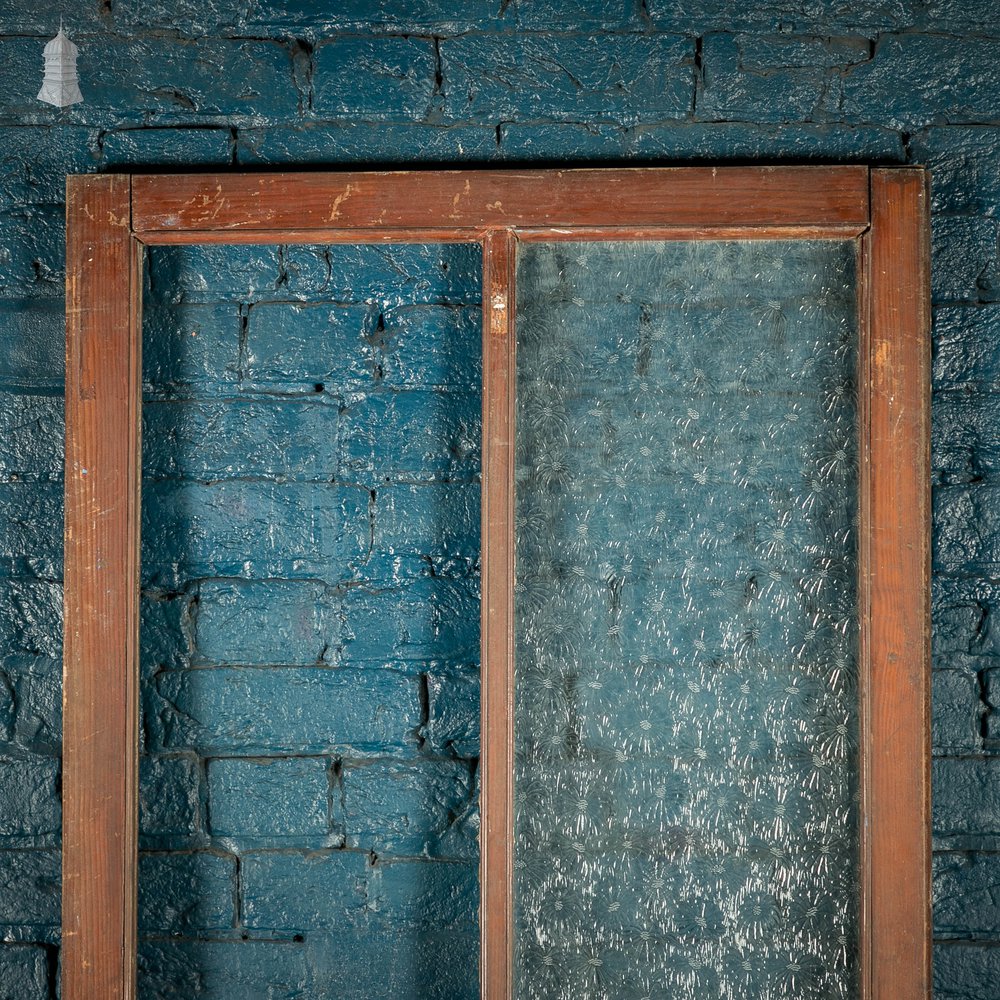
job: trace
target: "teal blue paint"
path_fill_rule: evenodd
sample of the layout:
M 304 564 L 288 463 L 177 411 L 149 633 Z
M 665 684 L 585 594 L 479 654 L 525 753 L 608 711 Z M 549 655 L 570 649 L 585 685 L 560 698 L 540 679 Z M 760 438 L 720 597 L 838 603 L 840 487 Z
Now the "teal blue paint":
M 232 997 L 232 985 L 212 985 L 216 951 L 152 944 L 159 937 L 227 943 L 252 992 L 273 972 L 256 964 L 254 942 L 275 938 L 294 945 L 312 995 L 322 988 L 316 940 L 351 927 L 363 949 L 393 933 L 399 946 L 426 949 L 435 932 L 467 937 L 476 927 L 478 842 L 474 719 L 478 712 L 478 597 L 481 335 L 477 247 L 372 247 L 157 248 L 150 253 L 146 293 L 144 443 L 143 747 L 141 838 L 146 879 L 142 889 L 143 991 L 163 989 L 180 954 L 198 955 L 205 996 Z M 434 973 L 433 949 L 409 975 L 399 969 L 395 983 L 406 992 Z M 472 996 L 477 986 L 473 960 L 454 976 L 451 997 Z
M 1000 967 L 1000 926 L 951 851 L 968 850 L 969 872 L 989 871 L 996 845 L 997 662 L 1000 655 L 995 398 L 1000 382 L 996 217 L 1000 214 L 997 48 L 990 0 L 803 5 L 788 2 L 490 0 L 257 4 L 155 0 L 146 4 L 0 1 L 0 57 L 5 68 L 0 129 L 0 754 L 51 776 L 59 751 L 61 393 L 63 374 L 63 190 L 66 171 L 195 166 L 730 162 L 924 162 L 934 169 L 936 570 L 934 584 L 936 828 L 939 878 L 937 990 L 953 1000 L 991 997 Z M 339 670 L 380 679 L 352 688 L 360 710 L 376 691 L 403 730 L 377 752 L 418 773 L 423 759 L 468 760 L 478 753 L 474 484 L 478 355 L 454 346 L 477 334 L 475 307 L 458 316 L 477 262 L 474 249 L 447 273 L 419 250 L 401 273 L 392 261 L 298 248 L 286 252 L 204 249 L 154 275 L 169 304 L 147 298 L 146 397 L 178 408 L 173 418 L 152 416 L 147 472 L 190 478 L 148 485 L 149 509 L 170 511 L 146 571 L 156 590 L 144 600 L 143 671 L 148 676 L 145 745 L 167 750 L 144 770 L 143 846 L 158 851 L 190 850 L 207 867 L 146 876 L 145 914 L 162 914 L 161 932 L 182 938 L 143 945 L 144 996 L 251 996 L 262 982 L 315 997 L 451 1000 L 468 995 L 477 944 L 468 904 L 459 928 L 414 932 L 394 904 L 371 926 L 333 929 L 301 942 L 194 941 L 184 936 L 232 919 L 224 868 L 211 873 L 210 775 L 194 744 L 233 746 L 233 729 L 163 715 L 155 685 L 181 692 L 234 655 L 249 670 Z M 54 825 L 56 784 L 16 782 L 32 805 L 4 801 L 11 834 L 0 839 L 0 995 L 43 1000 L 55 995 L 59 868 Z M 291 582 L 268 601 L 233 584 L 235 620 L 226 626 L 217 579 L 238 576 L 248 555 L 241 544 L 179 554 L 175 544 L 195 518 L 177 507 L 215 494 L 293 528 L 304 510 L 327 510 L 329 530 L 297 566 L 261 543 L 250 554 L 260 571 Z M 297 427 L 351 442 L 329 484 L 294 479 L 328 457 L 282 449 L 285 480 L 213 486 L 230 432 L 248 461 L 275 462 L 268 440 L 292 441 Z M 85 104 L 60 112 L 37 103 L 42 47 L 62 16 L 79 45 Z M 366 791 L 357 851 L 397 836 L 405 815 L 423 816 L 421 800 L 394 812 L 378 781 Z M 220 399 L 250 390 L 309 395 L 317 371 L 323 399 L 294 398 L 270 412 L 256 441 L 249 415 L 213 418 Z M 296 619 L 318 572 L 368 559 L 384 578 L 378 588 L 323 589 L 317 618 Z M 424 503 L 404 482 L 382 490 L 379 468 L 410 477 L 424 459 L 443 496 Z M 324 302 L 333 302 L 362 351 L 317 351 L 313 331 L 337 329 Z M 387 548 L 369 558 L 371 490 L 386 517 Z M 413 444 L 414 421 L 425 411 L 441 434 L 439 451 Z M 331 795 L 328 837 L 362 808 Z M 403 581 L 432 569 L 447 573 L 401 604 Z M 475 827 L 464 813 L 455 845 L 434 846 L 466 858 Z M 445 502 L 463 511 L 457 523 L 436 522 L 432 512 Z M 384 442 L 371 431 L 376 414 L 395 421 Z M 277 680 L 259 696 L 289 710 Z M 254 643 L 254 615 L 273 641 Z M 368 392 L 379 371 L 385 395 Z M 353 474 L 358 496 L 340 488 Z M 424 352 L 434 331 L 448 334 Z M 343 398 L 324 383 L 343 382 Z

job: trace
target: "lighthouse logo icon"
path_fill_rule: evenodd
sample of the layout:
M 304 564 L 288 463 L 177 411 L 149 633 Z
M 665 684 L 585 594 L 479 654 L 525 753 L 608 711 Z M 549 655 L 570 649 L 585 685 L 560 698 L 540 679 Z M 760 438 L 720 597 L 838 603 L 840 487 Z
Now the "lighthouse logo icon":
M 83 97 L 79 87 L 77 72 L 78 47 L 68 38 L 61 25 L 58 34 L 47 43 L 44 49 L 44 79 L 37 99 L 60 108 L 82 102 Z

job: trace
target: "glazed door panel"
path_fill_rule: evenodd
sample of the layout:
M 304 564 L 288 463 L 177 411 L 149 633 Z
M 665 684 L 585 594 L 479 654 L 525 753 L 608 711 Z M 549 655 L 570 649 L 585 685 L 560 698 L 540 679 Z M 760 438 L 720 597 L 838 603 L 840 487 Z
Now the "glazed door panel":
M 62 980 L 64 1000 L 136 997 L 140 578 L 142 342 L 141 292 L 146 248 L 167 244 L 276 246 L 461 243 L 482 247 L 482 672 L 480 989 L 483 1000 L 535 997 L 811 997 L 924 1000 L 930 996 L 929 557 L 929 201 L 927 172 L 917 168 L 733 166 L 729 167 L 94 175 L 68 177 Z M 450 949 L 441 964 L 449 974 L 463 964 Z
M 518 246 L 516 263 L 514 870 L 514 997 L 525 1000 L 592 998 L 850 998 L 858 995 L 859 832 L 858 683 L 858 306 L 855 241 L 771 241 L 531 242 Z

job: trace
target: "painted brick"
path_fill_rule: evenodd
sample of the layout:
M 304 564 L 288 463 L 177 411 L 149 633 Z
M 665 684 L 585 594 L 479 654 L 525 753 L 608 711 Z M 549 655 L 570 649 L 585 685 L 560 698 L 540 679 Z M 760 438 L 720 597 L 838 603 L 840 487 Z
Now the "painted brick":
M 982 656 L 1000 656 L 1000 592 L 995 584 L 985 580 L 938 577 L 932 580 L 932 649 L 936 657 L 951 656 L 955 654 L 976 654 Z
M 4 663 L 16 706 L 13 737 L 17 745 L 39 754 L 60 754 L 62 742 L 62 666 L 60 661 L 43 657 L 6 658 Z
M 566 123 L 522 124 L 514 122 L 500 126 L 502 156 L 507 159 L 552 160 L 565 156 L 590 160 L 618 160 L 622 158 L 659 161 L 666 157 L 687 163 L 761 159 L 771 160 L 861 162 L 904 162 L 905 154 L 899 134 L 876 126 L 854 127 L 838 123 L 812 124 L 765 124 L 734 122 L 682 123 L 674 122 L 641 124 L 628 129 L 610 125 Z
M 237 996 L 245 1000 L 373 1000 L 399 1000 L 403 997 L 418 996 L 423 1000 L 475 1000 L 478 996 L 478 936 L 474 929 L 402 935 L 396 932 L 340 927 L 329 931 L 309 933 L 304 941 L 197 941 L 149 942 L 139 946 L 139 1000 L 175 1000 L 179 996 L 194 998 Z
M 845 38 L 711 34 L 704 39 L 702 53 L 704 88 L 697 101 L 696 116 L 703 119 L 779 122 L 839 118 L 842 74 L 846 68 L 864 61 L 869 57 L 869 42 L 862 38 Z
M 65 321 L 63 300 L 54 299 L 16 299 L 6 300 L 0 297 L 0 381 L 11 387 L 48 387 L 61 391 L 64 381 Z
M 190 665 L 193 642 L 192 607 L 193 593 L 147 592 L 142 595 L 140 607 L 140 658 L 145 677 L 161 669 L 180 669 Z
M 735 6 L 725 0 L 702 0 L 680 3 L 675 0 L 645 0 L 648 13 L 654 24 L 665 29 L 698 33 L 721 30 L 812 32 L 821 27 L 826 31 L 864 34 L 910 25 L 913 15 L 912 4 L 906 0 L 867 0 L 861 3 L 842 3 L 804 4 L 797 0 L 760 0 L 751 4 Z
M 933 339 L 934 343 L 933 376 L 935 390 L 962 389 L 971 392 L 1000 390 L 1000 307 L 992 305 L 972 306 L 936 307 L 933 312 Z
M 694 96 L 694 48 L 692 38 L 667 35 L 468 35 L 440 42 L 446 115 L 453 121 L 486 121 L 546 119 L 631 124 L 641 121 L 683 119 L 691 112 Z
M 11 741 L 14 735 L 15 715 L 15 689 L 9 673 L 11 666 L 9 662 L 4 663 L 5 670 L 0 671 L 0 742 L 7 743 Z
M 198 0 L 150 0 L 142 4 L 134 0 L 125 0 L 113 7 L 111 23 L 123 33 L 143 33 L 155 28 L 166 29 L 189 36 L 222 35 L 236 35 L 243 24 L 243 16 L 246 12 L 246 4 L 229 0 L 215 0 L 211 3 L 205 3 Z
M 933 792 L 933 832 L 936 849 L 970 850 L 985 849 L 994 850 L 1000 847 L 1000 758 L 943 758 L 934 761 L 932 770 Z
M 524 124 L 509 122 L 498 126 L 501 156 L 505 159 L 522 160 L 550 160 L 564 154 L 580 159 L 597 160 L 612 160 L 637 157 L 636 147 L 641 126 L 629 127 L 612 124 L 578 122 L 538 123 Z M 676 126 L 690 140 L 692 126 L 684 122 Z
M 238 753 L 247 755 L 292 753 L 411 754 L 420 717 L 420 700 L 416 681 L 391 670 L 332 670 L 324 668 L 221 668 L 164 673 L 157 676 L 155 691 L 147 691 L 147 717 L 153 745 L 171 749 L 192 747 L 204 754 Z
M 724 0 L 620 2 L 382 0 L 249 5 L 231 0 L 134 3 L 35 6 L 0 0 L 1 53 L 8 81 L 0 162 L 0 385 L 36 398 L 61 391 L 63 340 L 61 200 L 65 172 L 126 163 L 225 163 L 235 143 L 242 162 L 369 163 L 610 160 L 843 160 L 901 162 L 902 136 L 887 126 L 906 121 L 911 162 L 928 162 L 934 176 L 935 238 L 935 293 L 940 300 L 975 302 L 936 310 L 935 387 L 964 393 L 935 403 L 936 468 L 956 485 L 980 462 L 992 473 L 991 401 L 977 395 L 1000 386 L 998 308 L 980 303 L 998 298 L 996 125 L 969 125 L 977 117 L 994 123 L 998 73 L 988 0 L 872 0 L 859 4 L 767 0 L 735 7 Z M 479 260 L 474 247 L 446 274 L 437 249 L 157 250 L 150 255 L 187 258 L 176 270 L 160 266 L 155 294 L 147 297 L 146 359 L 156 396 L 233 395 L 247 359 L 240 355 L 241 317 L 250 301 L 372 302 L 372 327 L 358 327 L 356 337 L 376 334 L 344 379 L 406 386 L 461 385 L 462 365 L 477 379 L 459 344 L 441 383 L 409 317 L 399 326 L 399 356 L 384 350 L 398 303 L 477 300 Z M 477 995 L 475 920 L 438 933 L 405 928 L 411 913 L 403 906 L 383 928 L 307 929 L 305 942 L 163 941 L 143 945 L 141 989 L 147 997 L 331 998 L 456 1000 Z M 938 750 L 964 754 L 969 712 L 985 714 L 991 751 L 1000 747 L 991 711 L 968 702 L 977 673 L 996 689 L 989 665 L 1000 653 L 994 610 L 992 493 L 949 487 L 939 495 L 939 554 L 968 579 L 935 578 L 935 740 Z M 53 755 L 58 747 L 60 591 L 55 583 L 0 580 L 1 735 Z M 380 648 L 376 614 L 359 606 L 358 632 L 342 639 L 373 666 L 391 662 L 428 675 L 422 750 L 471 756 L 478 722 L 472 674 L 421 659 L 426 655 L 475 663 L 478 632 L 461 639 L 454 624 L 438 640 L 414 610 L 384 612 L 389 628 Z M 442 93 L 435 94 L 430 73 L 430 123 L 413 121 L 407 80 L 316 77 L 332 103 L 367 102 L 384 120 L 374 129 L 354 118 L 328 123 L 311 121 L 306 47 L 288 39 L 322 40 L 317 55 L 336 48 L 342 31 L 424 37 L 354 42 L 355 50 L 432 47 L 428 35 L 442 36 Z M 938 945 L 935 995 L 964 1000 L 993 998 L 1000 972 L 989 877 L 993 855 L 971 855 L 965 868 L 939 877 L 938 927 L 944 935 L 963 932 L 955 912 L 982 941 Z M 712 31 L 737 31 L 740 59 L 728 84 L 756 122 L 686 123 L 694 87 L 693 40 L 663 79 L 615 90 L 642 52 L 606 63 L 637 38 L 655 48 L 656 36 L 599 36 L 602 27 L 706 36 L 702 54 L 712 99 Z M 945 846 L 996 840 L 993 759 L 940 761 L 935 804 Z M 48 417 L 2 394 L 0 405 L 0 478 L 58 478 L 58 434 L 42 439 Z M 63 112 L 35 102 L 42 50 L 60 12 L 79 42 L 86 105 Z M 5 937 L 56 940 L 58 857 L 51 851 L 51 892 L 44 898 L 45 871 L 32 870 L 25 885 L 0 874 L 0 909 L 24 905 L 5 925 Z M 188 665 L 187 569 L 178 598 L 159 600 L 144 623 L 144 671 Z M 203 793 L 194 758 L 183 758 L 190 773 L 160 776 L 164 796 L 178 801 L 160 844 L 204 843 L 197 813 Z M 0 947 L 0 998 L 48 998 L 49 959 L 37 946 Z M 307 367 L 290 382 L 304 395 L 342 369 L 321 341 L 317 378 Z M 449 53 L 475 50 L 483 58 L 451 61 L 468 86 L 497 95 L 470 107 L 449 76 Z M 829 122 L 759 123 L 783 108 L 829 109 Z M 374 557 L 365 570 L 406 574 L 415 568 L 408 548 L 403 559 Z M 879 37 L 875 58 L 841 71 L 837 59 Z M 444 100 L 473 118 L 453 129 L 441 123 Z M 567 29 L 554 47 L 546 35 L 517 36 L 520 29 Z M 34 853 L 0 851 L 0 873 Z M 199 455 L 177 456 L 177 470 L 197 475 Z M 498 64 L 514 87 L 482 80 Z M 485 27 L 506 34 L 453 39 L 449 36 Z M 10 556 L 25 572 L 43 571 L 18 552 Z M 688 80 L 682 110 L 672 107 L 681 78 Z M 952 782 L 951 771 L 965 767 L 979 776 Z M 276 687 L 257 714 L 284 700 Z M 549 47 L 558 57 L 542 70 L 536 64 Z M 980 532 L 961 522 L 982 509 Z M 843 81 L 845 111 L 831 104 Z M 171 317 L 160 303 L 185 298 Z M 280 43 L 215 38 L 243 34 Z M 559 75 L 576 70 L 582 89 Z
M 6 526 L 0 537 L 0 575 L 57 578 L 61 575 L 62 557 L 62 486 L 56 483 L 0 483 L 0 522 Z
M 40 35 L 35 39 L 25 39 L 17 37 L 0 37 L 0 56 L 7 71 L 4 75 L 11 80 L 0 100 L 0 114 L 6 120 L 14 120 L 18 125 L 33 124 L 45 124 L 56 119 L 56 109 L 44 105 L 37 101 L 39 71 L 43 68 L 43 51 L 47 38 Z M 61 115 L 64 124 L 67 119 Z
M 243 921 L 248 928 L 290 931 L 348 927 L 366 921 L 368 858 L 363 852 L 333 851 L 307 854 L 250 854 L 244 857 L 242 867 L 243 905 Z
M 377 578 L 398 578 L 400 574 L 416 575 L 429 569 L 436 576 L 464 576 L 473 573 L 478 564 L 480 529 L 480 485 L 447 482 L 415 485 L 401 484 L 378 489 L 375 499 L 375 527 L 373 552 L 365 565 L 367 576 Z
M 97 164 L 98 155 L 92 147 L 96 146 L 96 132 L 71 126 L 52 125 L 45 127 L 4 128 L 4 145 L 0 152 L 0 211 L 35 204 L 61 204 L 65 199 L 65 174 L 92 171 Z
M 971 487 L 941 487 L 934 491 L 933 512 L 935 532 L 933 542 L 935 567 L 940 571 L 978 573 L 995 576 L 1000 564 L 1000 510 L 997 506 L 997 492 L 994 486 L 979 485 Z
M 464 858 L 477 854 L 475 841 L 461 845 L 451 834 L 456 821 L 464 813 L 470 798 L 471 786 L 468 765 L 456 761 L 421 761 L 411 763 L 375 761 L 369 764 L 345 765 L 343 771 L 344 817 L 347 846 L 373 852 L 378 855 L 452 855 L 457 849 Z
M 244 246 L 191 245 L 155 247 L 148 251 L 148 265 L 144 273 L 146 288 L 144 298 L 150 305 L 169 306 L 180 304 L 204 303 L 246 302 L 288 297 L 282 291 L 282 250 L 276 246 Z M 235 334 L 241 327 L 235 325 Z
M 280 5 L 254 4 L 244 14 L 246 26 L 286 32 L 290 27 L 312 29 L 321 35 L 348 28 L 359 28 L 365 30 L 404 32 L 431 29 L 441 32 L 450 32 L 491 25 L 496 22 L 499 6 L 491 0 L 373 0 L 341 0 L 335 8 L 316 0 L 288 0 Z
M 995 1000 L 996 983 L 1000 981 L 1000 948 L 954 942 L 935 945 L 933 956 L 933 985 L 934 997 L 938 1000 Z
M 481 274 L 481 252 L 476 244 L 410 244 L 353 246 L 344 244 L 325 247 L 290 245 L 282 254 L 283 269 L 282 299 L 344 303 L 377 303 L 383 310 L 402 305 L 427 304 L 471 304 L 480 302 Z
M 153 167 L 179 164 L 228 166 L 232 161 L 232 132 L 229 128 L 217 127 L 199 129 L 169 128 L 116 129 L 101 134 L 100 143 L 102 166 L 107 169 L 124 169 L 136 167 Z
M 0 212 L 0 299 L 9 298 L 13 299 L 43 297 L 61 298 L 64 294 L 65 235 L 64 209 L 60 206 L 36 205 L 7 212 Z
M 318 383 L 333 391 L 349 386 L 478 386 L 481 373 L 479 343 L 482 319 L 477 305 L 462 308 L 431 305 L 403 306 L 382 311 L 372 304 L 263 304 L 250 309 L 247 327 L 246 379 L 253 385 L 291 384 L 314 389 Z
M 241 128 L 237 136 L 236 159 L 241 166 L 315 161 L 318 150 L 323 150 L 324 159 L 339 163 L 371 164 L 375 160 L 381 165 L 396 164 L 407 166 L 417 163 L 440 163 L 452 165 L 456 160 L 488 161 L 499 156 L 496 131 L 492 126 L 453 126 L 398 122 L 381 122 L 376 129 L 364 122 L 347 120 L 333 123 L 307 123 L 294 127 Z
M 235 303 L 210 304 L 185 302 L 177 304 L 152 301 L 143 306 L 143 383 L 147 393 L 184 396 L 199 392 L 227 391 L 238 379 L 240 372 L 240 342 L 242 323 L 239 307 Z M 150 257 L 155 262 L 160 261 L 159 248 Z M 161 271 L 157 281 L 169 280 Z
M 474 927 L 477 919 L 478 897 L 478 873 L 475 865 L 467 862 L 396 860 L 378 863 L 372 868 L 368 891 L 370 919 L 373 926 L 433 930 Z
M 343 594 L 344 627 L 341 638 L 344 662 L 355 664 L 439 660 L 465 663 L 478 661 L 479 637 L 479 615 L 478 582 L 470 579 L 455 581 L 425 577 L 407 581 L 404 586 L 383 588 L 352 587 Z
M 996 215 L 1000 209 L 1000 164 L 997 159 L 1000 148 L 1000 129 L 978 125 L 973 127 L 947 126 L 923 130 L 910 138 L 910 151 L 914 161 L 931 170 L 932 211 L 976 215 Z
M 186 847 L 201 830 L 200 802 L 201 798 L 201 778 L 199 764 L 192 757 L 172 757 L 144 756 L 140 759 L 139 792 L 139 814 L 140 846 L 149 849 L 161 847 Z
M 348 400 L 344 415 L 342 478 L 376 484 L 390 478 L 443 479 L 452 482 L 479 478 L 482 396 L 477 392 L 432 392 L 411 390 L 402 392 L 383 392 L 354 396 Z M 439 513 L 446 518 L 451 511 L 447 508 Z
M 909 33 L 883 36 L 877 41 L 872 61 L 855 68 L 844 81 L 842 111 L 849 120 L 875 122 L 901 129 L 911 129 L 932 124 L 960 124 L 965 122 L 992 121 L 1000 93 L 1000 65 L 995 57 L 995 41 L 981 38 L 962 38 Z
M 114 12 L 114 21 L 136 31 L 163 28 L 194 36 L 210 34 L 235 35 L 244 34 L 282 38 L 299 32 L 321 36 L 348 29 L 402 32 L 429 29 L 450 32 L 497 24 L 497 5 L 479 0 L 371 0 L 346 0 L 333 8 L 313 0 L 290 0 L 279 5 L 250 4 L 221 0 L 209 4 L 188 0 L 154 0 L 147 4 L 119 3 Z
M 60 766 L 57 759 L 7 752 L 0 755 L 0 836 L 10 844 L 29 846 L 34 839 L 35 846 L 52 843 L 52 835 L 58 833 L 61 820 L 59 781 Z
M 481 307 L 477 304 L 465 306 L 404 305 L 382 312 L 382 325 L 369 333 L 380 384 L 394 386 L 467 388 L 479 392 L 482 375 L 481 336 L 482 326 Z M 478 297 L 479 289 L 469 272 L 459 277 L 467 282 L 466 291 L 471 300 Z M 463 256 L 452 260 L 450 251 L 443 261 L 451 269 L 457 266 L 469 268 L 473 263 Z
M 997 223 L 991 219 L 957 216 L 935 217 L 932 227 L 932 273 L 931 288 L 933 300 L 938 303 L 953 300 L 973 300 L 991 297 L 991 286 L 995 285 L 998 231 Z
M 1000 717 L 998 717 L 996 709 L 1000 706 L 1000 668 L 993 667 L 983 673 L 984 699 L 986 707 L 983 717 L 982 726 L 984 730 L 985 743 L 988 749 L 1000 750 Z
M 252 306 L 247 317 L 245 373 L 247 384 L 266 388 L 272 385 L 290 386 L 309 393 L 319 385 L 333 391 L 346 386 L 398 385 L 429 386 L 478 386 L 480 373 L 479 343 L 481 324 L 479 306 L 461 308 L 426 305 L 380 310 L 373 305 L 329 303 L 320 304 L 268 303 Z M 177 378 L 173 369 L 187 363 L 182 328 L 172 319 L 168 335 L 175 345 L 169 362 L 159 361 L 156 381 L 168 384 Z M 219 329 L 235 340 L 238 335 L 235 317 L 222 314 Z M 209 377 L 210 367 L 195 356 L 197 377 Z M 214 318 L 197 331 L 216 339 Z M 205 361 L 229 361 L 210 355 Z
M 6 623 L 0 631 L 0 656 L 23 655 L 57 657 L 61 656 L 62 616 L 62 589 L 60 585 L 45 581 L 13 581 L 0 579 L 0 620 Z
M 58 926 L 60 909 L 60 855 L 58 850 L 20 850 L 16 851 L 0 851 L 0 928 L 32 928 L 37 933 L 44 933 Z
M 305 666 L 331 663 L 335 658 L 340 628 L 339 603 L 327 587 L 314 581 L 278 581 L 256 582 L 228 580 L 203 582 L 200 587 L 194 631 L 196 663 L 259 665 L 270 664 Z
M 430 112 L 435 96 L 436 55 L 433 39 L 417 37 L 344 36 L 318 45 L 314 53 L 313 88 L 313 112 L 322 118 L 402 121 L 423 119 Z
M 1000 855 L 966 853 L 942 853 L 934 859 L 933 875 L 934 925 L 935 938 L 990 939 L 1000 923 Z
M 934 671 L 932 675 L 932 745 L 934 752 L 954 754 L 980 752 L 982 745 L 980 726 L 984 706 L 979 695 L 979 683 L 975 673 L 970 670 L 949 669 Z
M 71 123 L 107 127 L 144 124 L 154 115 L 157 124 L 212 120 L 224 125 L 235 120 L 257 125 L 298 115 L 300 96 L 292 47 L 287 43 L 202 37 L 194 42 L 161 36 L 154 38 L 116 38 L 101 34 L 88 38 L 77 36 L 80 52 L 78 65 L 85 102 L 63 110 L 62 119 Z M 0 57 L 8 66 L 24 68 L 25 72 L 13 74 L 0 100 L 0 111 L 17 115 L 26 123 L 37 124 L 51 120 L 50 110 L 36 101 L 44 40 L 38 39 L 38 47 L 29 53 L 21 39 L 0 39 Z
M 62 478 L 63 461 L 64 415 L 62 398 L 54 395 L 38 395 L 0 391 L 0 480 L 7 481 L 58 480 Z
M 875 161 L 889 163 L 905 161 L 905 154 L 899 133 L 873 126 L 859 127 L 837 123 L 813 124 L 758 124 L 713 122 L 704 124 L 678 125 L 646 125 L 635 128 L 634 155 L 644 158 L 668 157 L 687 161 L 754 160 L 828 161 L 869 163 Z
M 315 992 L 316 979 L 302 944 L 285 941 L 188 941 L 140 943 L 138 959 L 138 997 L 142 1000 L 175 1000 L 179 997 L 195 998 L 238 997 L 244 1000 L 324 1000 L 322 993 Z
M 453 753 L 459 757 L 469 759 L 478 757 L 480 750 L 480 685 L 478 676 L 470 673 L 445 672 L 429 672 L 426 676 L 428 703 L 428 720 L 422 733 L 430 748 L 439 753 Z
M 41 40 L 52 30 L 53 17 L 58 28 L 58 19 L 64 15 L 67 25 L 71 24 L 80 29 L 93 30 L 106 26 L 106 21 L 101 18 L 99 8 L 90 6 L 81 7 L 72 0 L 54 0 L 43 5 L 25 6 L 17 0 L 0 0 L 0 34 L 10 35 L 23 34 L 37 34 Z
M 630 27 L 641 27 L 642 22 L 635 5 L 627 0 L 550 0 L 511 0 L 501 7 L 503 19 L 520 29 L 535 30 L 548 30 L 554 27 L 572 30 L 591 29 L 597 27 L 612 29 L 626 29 Z
M 367 555 L 370 535 L 368 490 L 327 484 L 293 483 L 285 484 L 232 480 L 206 485 L 190 482 L 163 482 L 146 484 L 143 509 L 143 571 L 147 580 L 163 583 L 194 576 L 322 577 L 334 582 Z
M 1000 442 L 996 439 L 995 430 L 1000 424 L 1000 395 L 979 394 L 975 397 L 963 392 L 942 394 L 935 398 L 932 428 L 932 467 L 936 481 L 946 485 L 992 481 L 1000 469 Z
M 306 842 L 310 846 L 340 846 L 340 837 L 332 844 L 323 843 L 330 830 L 329 805 L 331 787 L 329 762 L 323 758 L 300 758 L 253 760 L 232 758 L 211 760 L 208 766 L 209 828 L 212 835 L 242 844 L 284 845 L 293 842 Z
M 402 933 L 392 929 L 349 928 L 307 936 L 306 945 L 311 968 L 316 969 L 317 987 L 308 996 L 319 1000 L 399 1000 L 404 997 L 419 997 L 423 1000 L 475 1000 L 479 997 L 478 968 L 479 939 L 475 925 L 440 931 L 413 931 Z
M 330 480 L 337 468 L 339 409 L 333 400 L 321 394 L 306 400 L 171 401 L 146 403 L 143 410 L 143 475 L 158 478 L 213 480 L 248 477 L 313 479 Z
M 49 1000 L 51 995 L 46 950 L 37 944 L 8 946 L 0 949 L 0 999 L 5 1000 Z
M 139 861 L 139 931 L 141 935 L 188 934 L 207 931 L 220 931 L 233 927 L 235 919 L 236 881 L 236 859 L 231 856 L 203 853 L 188 854 L 142 854 Z
M 990 16 L 995 10 L 991 0 L 941 0 L 933 4 L 916 4 L 910 14 L 910 23 L 917 28 L 946 32 L 967 33 L 970 25 L 983 26 L 990 26 Z M 987 27 L 985 31 L 980 27 L 976 34 L 990 35 L 995 33 Z
M 248 314 L 245 377 L 248 383 L 257 386 L 290 384 L 314 391 L 319 385 L 334 391 L 346 384 L 371 381 L 374 364 L 374 358 L 366 337 L 376 326 L 378 310 L 367 304 L 320 304 L 266 303 L 252 306 Z

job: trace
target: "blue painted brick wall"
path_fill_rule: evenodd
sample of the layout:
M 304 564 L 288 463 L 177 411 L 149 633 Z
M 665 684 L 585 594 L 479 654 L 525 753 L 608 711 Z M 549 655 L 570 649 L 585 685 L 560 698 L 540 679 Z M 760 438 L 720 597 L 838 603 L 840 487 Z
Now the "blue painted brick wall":
M 177 969 L 193 963 L 193 995 L 235 996 L 233 981 L 214 978 L 233 967 L 242 993 L 312 997 L 474 996 L 477 988 L 478 816 L 476 803 L 481 324 L 479 247 L 342 247 L 160 248 L 148 254 L 144 344 L 144 487 L 148 505 L 144 559 L 141 812 L 140 993 L 149 997 L 178 995 Z M 474 720 L 466 741 L 441 739 L 449 715 Z M 372 965 L 350 980 L 340 973 L 360 951 Z M 377 959 L 390 949 L 407 957 L 389 966 Z
M 0 932 L 0 999 L 49 1000 L 57 981 L 60 680 L 62 385 L 63 176 L 69 172 L 190 165 L 221 169 L 288 164 L 803 162 L 926 163 L 934 172 L 934 673 L 936 995 L 973 1000 L 993 999 L 1000 974 L 1000 922 L 993 888 L 1000 877 L 1000 479 L 1000 275 L 997 220 L 1000 216 L 1000 31 L 988 0 L 730 3 L 726 0 L 370 0 L 237 3 L 226 0 L 50 0 L 0 3 L 0 520 Z M 430 256 L 400 270 L 391 252 L 332 264 L 324 248 L 185 252 L 154 259 L 145 337 L 160 346 L 148 359 L 142 906 L 145 996 L 285 996 L 293 983 L 312 997 L 362 995 L 461 998 L 470 992 L 469 961 L 440 962 L 440 955 L 474 953 L 474 770 L 478 749 L 474 578 L 478 541 L 465 527 L 476 503 L 474 300 L 464 304 L 461 267 L 445 282 Z M 60 112 L 37 102 L 42 47 L 62 15 L 79 46 L 85 104 Z M 328 337 L 361 337 L 369 352 L 328 351 Z M 226 512 L 248 511 L 251 551 Z

